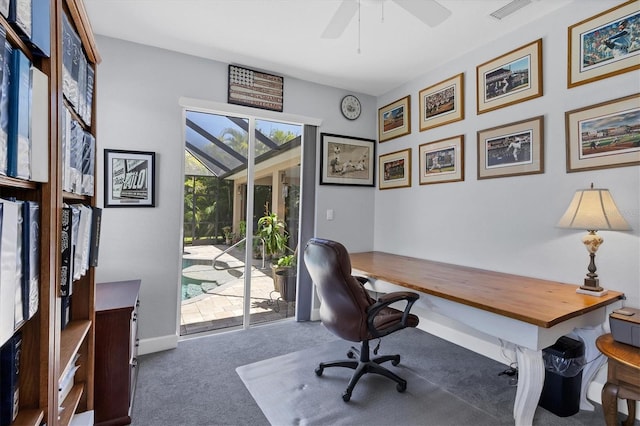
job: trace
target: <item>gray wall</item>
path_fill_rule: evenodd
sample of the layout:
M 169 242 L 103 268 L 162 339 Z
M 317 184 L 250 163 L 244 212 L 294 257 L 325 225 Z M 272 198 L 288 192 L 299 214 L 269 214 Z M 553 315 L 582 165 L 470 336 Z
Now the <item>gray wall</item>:
M 195 57 L 109 38 L 96 37 L 103 60 L 98 69 L 97 81 L 98 141 L 97 176 L 103 176 L 103 149 L 123 149 L 156 152 L 157 199 L 155 208 L 106 208 L 103 212 L 100 264 L 96 271 L 97 282 L 142 278 L 139 330 L 142 353 L 171 347 L 176 345 L 182 248 L 181 231 L 182 188 L 183 184 L 182 167 L 184 159 L 182 111 L 178 101 L 182 97 L 226 103 L 227 89 L 227 64 L 200 59 Z M 364 138 L 375 139 L 377 110 L 374 97 L 357 94 L 363 105 L 363 115 L 353 123 L 341 116 L 339 103 L 346 91 L 285 77 L 284 113 L 322 119 L 319 131 Z M 328 223 L 321 214 L 316 227 L 316 235 L 342 240 L 352 251 L 370 250 L 373 246 L 373 222 L 374 188 L 349 189 L 331 186 L 318 186 L 316 193 L 317 211 L 335 210 L 335 219 Z M 102 206 L 103 190 L 98 189 L 98 204 Z
M 378 98 L 362 95 L 363 115 L 354 123 L 341 117 L 338 105 L 345 91 L 285 77 L 285 113 L 321 118 L 320 131 L 376 139 L 377 108 L 411 93 L 412 97 L 412 134 L 376 146 L 380 154 L 409 147 L 413 149 L 413 187 L 381 191 L 371 188 L 318 186 L 316 197 L 316 235 L 343 241 L 351 251 L 375 249 L 579 284 L 586 271 L 588 256 L 580 241 L 581 233 L 554 228 L 575 190 L 594 185 L 609 188 L 633 230 L 625 233 L 602 233 L 606 241 L 598 253 L 598 269 L 603 287 L 626 292 L 629 306 L 640 306 L 639 282 L 640 176 L 639 166 L 566 174 L 565 167 L 564 111 L 639 92 L 638 72 L 629 73 L 569 90 L 566 86 L 567 27 L 620 2 L 616 1 L 577 1 L 553 15 L 449 63 Z M 180 96 L 226 103 L 227 64 L 211 61 L 98 36 L 98 45 L 103 61 L 98 70 L 98 176 L 102 176 L 102 149 L 127 149 L 157 152 L 157 207 L 145 209 L 104 209 L 98 282 L 138 277 L 143 279 L 140 314 L 141 352 L 170 348 L 176 341 L 181 248 L 180 231 L 183 150 Z M 475 66 L 539 38 L 543 39 L 544 97 L 477 116 L 475 112 Z M 476 175 L 476 131 L 536 116 L 545 115 L 545 174 L 478 181 Z M 425 132 L 418 131 L 418 91 L 461 72 L 465 72 L 465 120 Z M 465 182 L 419 186 L 417 172 L 417 151 L 420 144 L 459 134 L 465 134 Z M 432 318 L 450 328 L 461 329 L 456 323 L 440 318 Z M 326 209 L 334 209 L 336 220 L 326 221 Z

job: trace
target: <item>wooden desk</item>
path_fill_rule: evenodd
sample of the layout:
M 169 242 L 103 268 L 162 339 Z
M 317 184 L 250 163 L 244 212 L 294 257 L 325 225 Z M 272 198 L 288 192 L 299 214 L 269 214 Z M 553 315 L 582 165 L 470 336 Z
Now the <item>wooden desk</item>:
M 634 425 L 636 401 L 640 400 L 640 348 L 615 341 L 610 333 L 600 336 L 596 341 L 596 347 L 609 358 L 607 382 L 602 391 L 602 403 L 606 425 L 613 426 L 617 424 L 617 398 L 626 399 L 629 415 L 623 425 L 628 426 Z
M 414 309 L 436 312 L 461 322 L 480 331 L 508 342 L 517 355 L 519 378 L 514 409 L 515 425 L 531 425 L 544 382 L 545 371 L 541 350 L 554 344 L 559 337 L 571 333 L 578 335 L 585 342 L 585 355 L 588 361 L 597 357 L 596 338 L 605 332 L 603 325 L 607 320 L 609 311 L 619 307 L 623 293 L 612 291 L 601 297 L 597 297 L 575 293 L 578 286 L 539 279 L 378 252 L 350 253 L 353 274 L 369 277 L 372 290 L 384 293 L 398 290 L 398 286 L 411 289 L 421 293 L 421 298 L 414 304 Z M 583 380 L 581 392 L 581 409 L 594 410 L 593 406 L 586 398 L 586 389 L 605 359 L 601 357 L 598 361 L 590 362 L 583 371 Z

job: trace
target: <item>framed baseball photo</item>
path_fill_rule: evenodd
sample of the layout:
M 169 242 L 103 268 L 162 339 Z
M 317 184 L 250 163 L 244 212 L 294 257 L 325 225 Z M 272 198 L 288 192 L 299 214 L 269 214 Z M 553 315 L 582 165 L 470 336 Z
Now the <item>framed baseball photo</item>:
M 459 135 L 454 137 L 423 144 L 419 148 L 419 165 L 420 169 L 419 176 L 419 181 L 420 185 L 443 183 L 460 181 L 464 181 L 464 135 Z
M 640 3 L 636 0 L 631 0 L 573 25 L 568 28 L 568 88 L 574 87 L 616 75 L 640 69 L 640 46 L 637 29 L 640 25 Z
M 324 133 L 321 134 L 320 184 L 327 185 L 370 186 L 375 186 L 375 140 Z
M 379 189 L 385 189 L 407 187 L 411 187 L 411 147 L 403 150 L 397 151 L 379 156 Z
M 419 91 L 420 131 L 424 131 L 433 128 L 444 125 L 464 119 L 464 74 L 462 73 Z
M 487 129 L 477 132 L 478 154 L 478 179 L 484 179 L 544 173 L 544 116 L 539 116 L 505 125 Z
M 407 96 L 389 104 L 383 107 L 378 110 L 378 138 L 379 142 L 383 142 L 406 135 L 411 133 L 411 119 L 410 104 L 411 98 L 409 94 Z
M 567 172 L 573 172 L 618 167 L 640 165 L 640 106 L 640 93 L 629 96 L 570 111 L 565 113 L 567 159 Z
M 538 97 L 543 96 L 542 61 L 542 38 L 482 64 L 477 67 L 477 113 L 480 114 Z

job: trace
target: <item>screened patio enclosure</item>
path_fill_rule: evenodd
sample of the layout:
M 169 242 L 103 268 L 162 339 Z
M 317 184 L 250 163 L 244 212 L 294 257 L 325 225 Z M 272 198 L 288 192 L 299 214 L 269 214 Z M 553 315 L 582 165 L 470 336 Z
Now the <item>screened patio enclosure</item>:
M 253 118 L 241 118 L 219 114 L 186 110 L 185 117 L 184 236 L 183 241 L 181 327 L 181 335 L 274 320 L 295 315 L 295 299 L 287 298 L 276 284 L 276 271 L 269 262 L 263 237 L 256 237 L 259 230 L 259 219 L 266 215 L 274 215 L 284 225 L 282 231 L 286 238 L 286 252 L 291 253 L 297 246 L 299 220 L 302 126 Z M 247 229 L 252 230 L 253 246 L 249 247 L 245 240 Z M 253 128 L 253 140 L 249 140 L 249 130 Z M 254 151 L 249 155 L 250 145 Z
M 199 112 L 186 111 L 185 163 L 185 217 L 184 230 L 185 240 L 220 238 L 224 236 L 222 229 L 229 225 L 236 236 L 241 233 L 241 223 L 246 217 L 245 203 L 247 183 L 246 171 L 248 152 L 248 121 L 238 118 Z M 270 212 L 276 213 L 287 225 L 287 231 L 292 237 L 296 237 L 300 181 L 300 151 L 302 126 L 263 120 L 257 120 L 255 134 L 256 142 L 254 182 L 255 186 L 255 199 L 253 215 L 254 230 L 257 226 L 257 220 L 264 215 L 267 203 Z M 207 228 L 209 235 L 199 235 L 193 230 Z M 204 207 L 198 208 L 198 198 Z M 208 212 L 201 211 L 208 207 Z

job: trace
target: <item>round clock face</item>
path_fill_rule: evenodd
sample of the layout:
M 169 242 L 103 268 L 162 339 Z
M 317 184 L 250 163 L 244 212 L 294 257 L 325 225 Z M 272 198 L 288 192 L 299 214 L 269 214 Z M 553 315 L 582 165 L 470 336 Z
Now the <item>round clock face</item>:
M 341 104 L 341 110 L 344 117 L 350 120 L 355 120 L 360 116 L 361 110 L 361 106 L 360 102 L 357 97 L 351 95 L 347 95 L 342 99 Z

